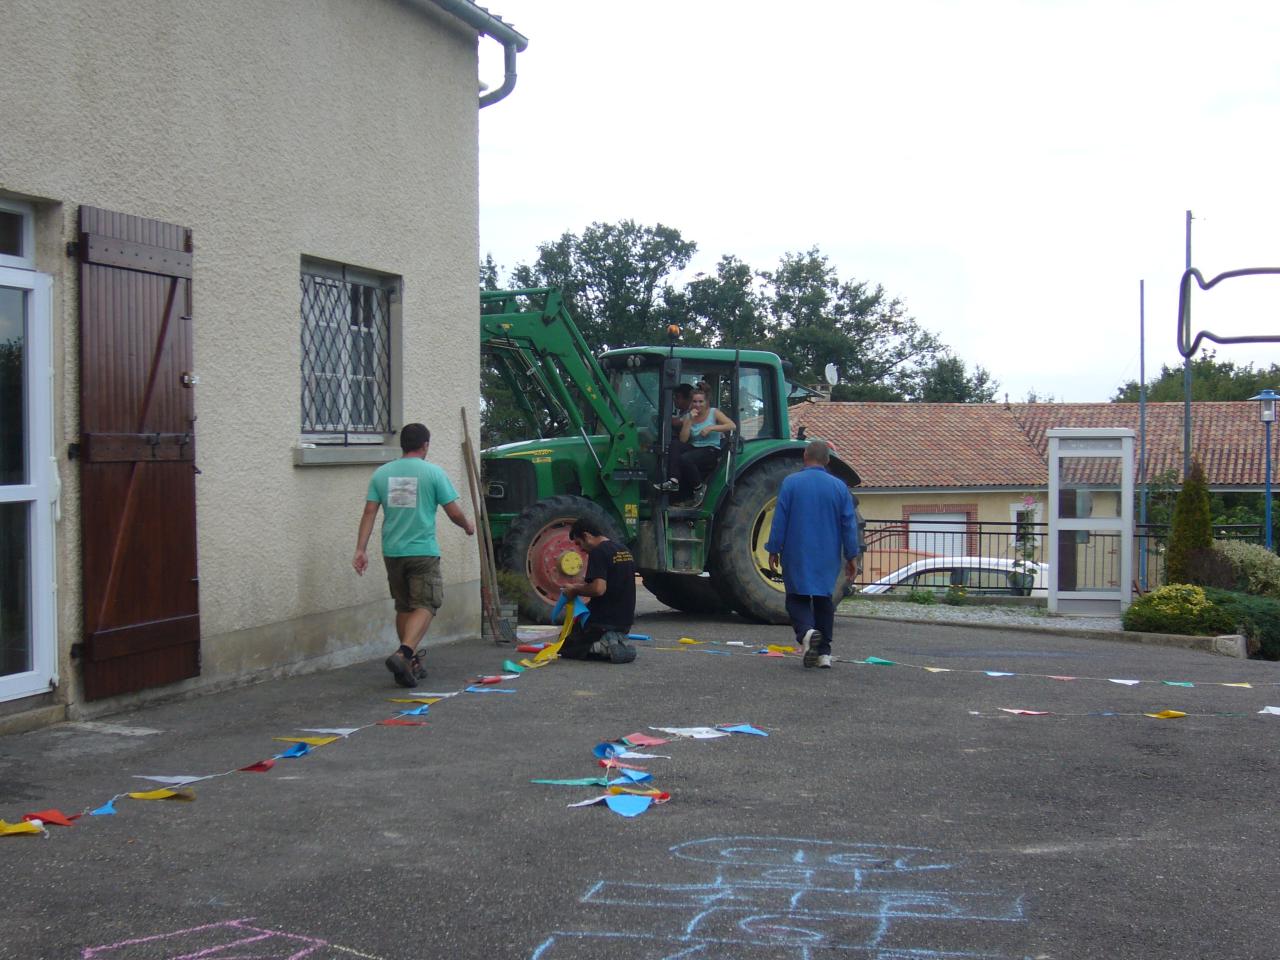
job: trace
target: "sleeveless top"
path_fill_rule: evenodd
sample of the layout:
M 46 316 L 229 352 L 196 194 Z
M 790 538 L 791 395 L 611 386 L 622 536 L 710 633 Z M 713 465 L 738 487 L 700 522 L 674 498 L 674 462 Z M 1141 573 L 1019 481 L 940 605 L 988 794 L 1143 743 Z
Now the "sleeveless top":
M 721 444 L 722 433 L 716 432 L 697 434 L 698 429 L 716 425 L 716 408 L 709 408 L 707 419 L 699 423 L 694 423 L 691 427 L 690 445 L 694 447 L 719 448 Z

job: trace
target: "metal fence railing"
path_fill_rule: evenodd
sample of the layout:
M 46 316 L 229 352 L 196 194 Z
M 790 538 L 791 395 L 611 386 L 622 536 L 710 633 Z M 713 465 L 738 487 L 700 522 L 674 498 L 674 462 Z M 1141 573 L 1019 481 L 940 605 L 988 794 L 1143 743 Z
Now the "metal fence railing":
M 1028 563 L 1054 565 L 1047 541 L 1048 523 L 936 520 L 914 517 L 910 520 L 867 520 L 863 534 L 864 543 L 863 570 L 853 587 L 860 588 L 894 576 L 914 564 L 921 563 L 914 577 L 920 585 L 938 586 L 941 580 L 927 576 L 932 568 L 956 568 L 963 565 L 944 563 L 943 558 L 980 558 L 1005 562 L 986 566 L 1021 569 Z M 1074 580 L 1078 589 L 1112 589 L 1119 586 L 1120 534 L 1083 532 L 1077 535 Z M 1145 524 L 1135 526 L 1133 574 L 1134 585 L 1146 590 L 1162 586 L 1169 525 Z M 1214 526 L 1214 538 L 1263 542 L 1263 529 L 1258 523 Z M 976 586 L 979 592 L 1005 592 L 1003 580 L 993 574 L 984 579 L 974 572 L 964 581 L 971 590 Z M 970 563 L 962 566 L 977 570 L 982 565 Z M 951 582 L 962 582 L 953 576 Z

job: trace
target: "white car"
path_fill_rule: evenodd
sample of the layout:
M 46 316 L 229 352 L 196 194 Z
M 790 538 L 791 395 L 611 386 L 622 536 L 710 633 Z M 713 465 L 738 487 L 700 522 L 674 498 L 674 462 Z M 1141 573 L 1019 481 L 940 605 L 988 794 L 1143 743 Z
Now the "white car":
M 952 585 L 963 586 L 968 593 L 1046 596 L 1049 568 L 1048 564 L 1004 558 L 966 557 L 932 557 L 913 562 L 862 588 L 860 593 L 867 594 L 906 593 L 916 589 L 944 592 Z M 1030 574 L 1032 579 L 1029 592 L 1025 585 L 1024 574 Z

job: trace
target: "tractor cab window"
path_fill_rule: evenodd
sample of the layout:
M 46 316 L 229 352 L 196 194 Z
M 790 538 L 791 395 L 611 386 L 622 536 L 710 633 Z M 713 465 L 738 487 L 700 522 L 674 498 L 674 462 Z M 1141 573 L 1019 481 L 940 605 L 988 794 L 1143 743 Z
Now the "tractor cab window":
M 729 414 L 738 423 L 740 436 L 744 441 L 777 436 L 777 415 L 776 406 L 769 403 L 768 379 L 763 368 L 742 366 L 740 370 L 739 383 L 739 408 L 737 415 Z
M 612 384 L 626 416 L 635 422 L 643 446 L 651 443 L 658 437 L 658 404 L 660 379 L 659 368 L 652 367 L 626 368 L 613 371 Z

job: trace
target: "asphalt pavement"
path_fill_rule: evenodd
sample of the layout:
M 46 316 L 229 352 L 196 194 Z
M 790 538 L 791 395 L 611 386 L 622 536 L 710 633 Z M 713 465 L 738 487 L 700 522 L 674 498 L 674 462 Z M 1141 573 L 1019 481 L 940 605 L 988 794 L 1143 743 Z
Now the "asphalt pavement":
M 117 799 L 116 814 L 87 817 L 40 837 L 0 837 L 0 886 L 6 911 L 0 958 L 100 960 L 413 960 L 436 958 L 833 960 L 837 958 L 1275 958 L 1280 951 L 1275 895 L 1280 847 L 1274 827 L 1280 717 L 1257 712 L 1280 703 L 1280 664 L 1062 636 L 841 618 L 832 670 L 803 669 L 797 657 L 767 657 L 750 651 L 790 640 L 786 629 L 677 614 L 649 604 L 634 629 L 652 635 L 632 665 L 558 662 L 498 685 L 516 693 L 462 693 L 431 706 L 422 726 L 377 725 L 404 707 L 387 700 L 402 693 L 378 661 L 0 739 L 0 819 L 55 807 L 67 814 L 98 807 L 117 794 L 156 786 L 135 776 L 196 776 L 230 771 L 283 751 L 306 728 L 361 728 L 261 773 L 239 773 L 193 784 L 194 802 Z M 671 799 L 629 819 L 601 806 L 567 808 L 600 788 L 530 784 L 531 779 L 599 776 L 593 746 L 635 731 L 748 722 L 768 734 L 670 742 L 650 750 L 671 759 L 634 760 Z M 512 649 L 476 641 L 431 648 L 422 692 L 463 690 L 477 675 L 497 673 Z M 1144 717 L 1165 709 L 1188 714 L 1175 720 Z M 1000 708 L 1048 711 L 1048 715 L 1011 715 Z

